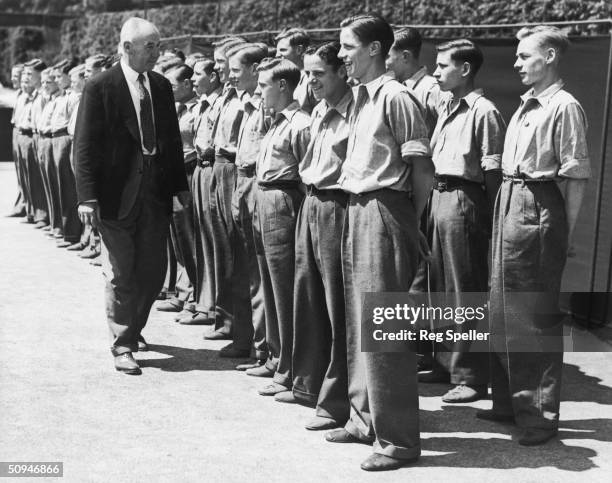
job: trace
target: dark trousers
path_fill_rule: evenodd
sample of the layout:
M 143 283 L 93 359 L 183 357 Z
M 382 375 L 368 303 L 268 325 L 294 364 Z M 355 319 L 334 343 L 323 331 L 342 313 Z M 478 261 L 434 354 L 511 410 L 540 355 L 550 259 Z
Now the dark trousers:
M 383 189 L 360 195 L 350 195 L 345 220 L 342 247 L 342 258 L 346 305 L 347 355 L 351 413 L 345 429 L 357 438 L 370 441 L 375 439 L 374 452 L 390 456 L 409 459 L 420 455 L 419 408 L 416 366 L 416 354 L 410 351 L 390 353 L 361 352 L 362 296 L 363 292 L 408 291 L 415 273 L 418 261 L 418 222 L 409 194 L 387 189 Z
M 217 160 L 213 166 L 213 170 L 210 187 L 210 208 L 212 227 L 212 237 L 214 257 L 215 299 L 215 306 L 216 320 L 215 329 L 230 336 L 234 320 L 234 306 L 232 280 L 234 262 L 235 240 L 235 231 L 231 211 L 231 201 L 236 182 L 236 166 L 232 163 Z
M 27 214 L 37 222 L 48 222 L 47 204 L 43 182 L 38 160 L 38 155 L 36 149 L 36 143 L 33 137 L 19 134 L 17 138 L 18 152 L 20 166 L 23 172 L 22 176 L 25 181 L 26 190 Z
M 72 142 L 69 135 L 52 138 L 52 150 L 55 169 L 57 176 L 57 186 L 59 197 L 59 211 L 64 239 L 74 243 L 80 240 L 81 229 L 81 224 L 78 217 L 78 206 L 75 177 L 70 165 L 70 153 L 72 146 Z
M 429 267 L 430 287 L 433 292 L 453 292 L 456 306 L 468 306 L 464 292 L 478 292 L 483 294 L 482 304 L 486 303 L 484 294 L 488 291 L 488 266 L 487 259 L 491 221 L 489 203 L 483 190 L 475 183 L 467 183 L 448 191 L 433 190 L 430 203 L 429 237 L 433 260 Z M 451 384 L 488 385 L 488 354 L 483 352 L 469 352 L 470 341 L 458 341 L 452 345 L 452 351 L 439 350 L 442 344 L 434 344 L 435 361 L 451 375 Z M 451 325 L 455 332 L 466 332 L 477 327 L 477 321 Z
M 321 190 L 305 198 L 298 215 L 295 246 L 294 320 L 293 351 L 293 391 L 296 398 L 310 404 L 316 405 L 316 412 L 318 416 L 334 419 L 342 424 L 349 418 L 348 381 L 346 355 L 346 324 L 341 252 L 342 232 L 348 194 L 335 190 Z
M 194 291 L 194 282 L 197 276 L 195 253 L 195 237 L 194 214 L 193 204 L 183 206 L 174 200 L 173 210 L 170 227 L 170 236 L 177 263 L 177 275 L 176 284 L 177 298 L 182 302 L 189 302 L 193 301 Z M 185 166 L 188 181 L 191 187 L 194 166 Z
M 232 216 L 236 230 L 234 267 L 233 278 L 240 286 L 234 288 L 240 290 L 243 297 L 248 294 L 244 291 L 248 290 L 250 305 L 251 320 L 235 318 L 233 340 L 237 348 L 250 348 L 253 344 L 256 358 L 263 360 L 267 358 L 268 354 L 265 337 L 265 317 L 263 293 L 255 248 L 255 236 L 253 226 L 253 215 L 255 210 L 257 185 L 254 172 L 245 173 L 238 170 L 236 186 L 232 199 Z M 243 284 L 248 280 L 248 288 Z
M 264 187 L 260 185 L 257 194 L 257 210 L 264 255 L 263 260 L 264 266 L 260 268 L 263 290 L 266 318 L 266 338 L 272 366 L 277 368 L 273 381 L 291 389 L 293 379 L 291 367 L 292 361 L 293 333 L 293 296 L 295 253 L 295 229 L 298 209 L 303 198 L 302 192 L 296 187 Z
M 514 414 L 518 426 L 526 428 L 555 429 L 558 425 L 563 356 L 561 316 L 549 315 L 557 311 L 557 304 L 568 245 L 568 229 L 564 201 L 556 183 L 517 183 L 505 179 L 497 197 L 493 222 L 493 253 L 490 302 L 491 356 L 491 374 L 493 409 L 504 414 Z M 545 307 L 537 300 L 538 308 L 535 312 L 531 306 L 534 299 L 544 299 Z M 512 292 L 531 292 L 528 298 L 512 296 Z
M 194 216 L 195 246 L 196 268 L 195 293 L 196 308 L 199 312 L 210 313 L 213 318 L 215 311 L 215 284 L 213 234 L 211 215 L 211 190 L 212 166 L 196 166 L 192 179 L 192 185 Z
M 136 198 L 126 217 L 118 220 L 100 220 L 100 232 L 102 239 L 102 261 L 106 287 L 106 311 L 111 340 L 111 352 L 116 355 L 137 350 L 137 340 L 146 324 L 151 307 L 162 287 L 166 271 L 167 257 L 166 251 L 169 222 L 166 203 L 158 197 L 158 183 L 155 167 L 145 166 Z
M 39 136 L 37 141 L 38 161 L 42 179 L 49 212 L 49 222 L 55 234 L 62 234 L 62 222 L 58 178 L 56 167 L 53 157 L 53 151 L 52 138 Z

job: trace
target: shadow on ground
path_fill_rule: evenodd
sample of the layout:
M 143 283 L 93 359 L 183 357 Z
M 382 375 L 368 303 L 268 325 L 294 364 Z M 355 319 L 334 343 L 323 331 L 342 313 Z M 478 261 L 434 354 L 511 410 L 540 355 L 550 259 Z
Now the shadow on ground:
M 150 358 L 139 360 L 139 366 L 144 367 L 157 368 L 163 371 L 174 372 L 205 371 L 231 371 L 235 370 L 235 366 L 245 359 L 227 359 L 219 357 L 219 352 L 215 350 L 205 349 L 192 349 L 181 347 L 163 345 L 149 344 L 151 352 L 156 352 L 170 356 L 158 359 Z

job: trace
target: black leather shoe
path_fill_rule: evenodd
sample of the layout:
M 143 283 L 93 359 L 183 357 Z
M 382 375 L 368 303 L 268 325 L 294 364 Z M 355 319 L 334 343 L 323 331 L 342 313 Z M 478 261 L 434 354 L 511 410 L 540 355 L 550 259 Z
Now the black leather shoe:
M 120 372 L 130 375 L 140 375 L 142 372 L 137 362 L 133 357 L 131 352 L 127 352 L 120 355 L 114 357 L 114 361 L 115 369 Z
M 250 376 L 269 378 L 273 378 L 275 371 L 267 367 L 266 367 L 265 363 L 255 368 L 250 368 L 246 370 L 246 374 Z
M 493 410 L 480 410 L 476 412 L 476 418 L 484 420 L 502 423 L 514 423 L 515 419 L 513 414 L 506 414 L 497 412 Z
M 329 442 L 336 443 L 356 443 L 360 444 L 371 445 L 373 442 L 366 441 L 356 437 L 343 428 L 339 428 L 331 431 L 325 434 L 325 440 Z
M 224 358 L 246 358 L 250 357 L 250 349 L 241 349 L 234 347 L 233 343 L 232 343 L 222 348 L 219 352 L 219 357 Z
M 231 340 L 231 336 L 222 332 L 216 330 L 211 332 L 210 332 L 203 335 L 203 338 L 207 340 Z
M 149 346 L 148 345 L 144 338 L 141 335 L 138 339 L 137 345 L 139 353 L 140 352 L 145 352 L 149 350 Z
M 183 317 L 181 317 L 176 319 L 176 322 L 182 325 L 213 325 L 215 322 L 214 318 L 211 319 L 207 313 L 197 312 L 194 313 L 190 312 Z
M 182 310 L 183 304 L 182 302 L 175 298 L 172 298 L 159 302 L 155 307 L 157 311 L 170 312 L 179 312 Z
M 325 430 L 329 430 L 338 428 L 342 426 L 339 422 L 333 419 L 317 416 L 316 416 L 305 425 L 305 429 L 313 431 Z
M 416 458 L 410 459 L 400 459 L 376 453 L 374 453 L 364 460 L 360 466 L 364 471 L 386 471 L 398 469 L 416 461 Z
M 525 430 L 518 439 L 518 444 L 525 446 L 533 446 L 540 445 L 545 443 L 554 437 L 558 434 L 558 429 L 549 429 L 529 428 Z

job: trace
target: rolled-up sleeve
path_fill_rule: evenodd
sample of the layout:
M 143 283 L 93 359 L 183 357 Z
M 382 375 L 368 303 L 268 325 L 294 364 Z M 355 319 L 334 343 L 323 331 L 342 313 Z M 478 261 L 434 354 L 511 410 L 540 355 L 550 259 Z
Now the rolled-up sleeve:
M 418 105 L 412 98 L 408 92 L 400 92 L 389 98 L 389 104 L 387 112 L 387 121 L 393 136 L 400 147 L 401 153 L 403 159 L 420 156 L 430 156 L 431 154 L 427 129 L 420 109 Z
M 480 166 L 483 171 L 497 170 L 501 169 L 501 163 L 506 127 L 505 123 L 499 111 L 495 109 L 490 109 L 485 111 L 477 118 L 476 134 L 479 147 L 480 145 L 481 155 Z
M 558 176 L 567 178 L 586 179 L 591 177 L 591 168 L 586 139 L 587 123 L 585 113 L 579 104 L 575 103 L 570 103 L 561 107 L 556 120 L 555 131 L 555 149 L 559 150 L 556 154 L 560 162 L 560 167 L 558 172 Z

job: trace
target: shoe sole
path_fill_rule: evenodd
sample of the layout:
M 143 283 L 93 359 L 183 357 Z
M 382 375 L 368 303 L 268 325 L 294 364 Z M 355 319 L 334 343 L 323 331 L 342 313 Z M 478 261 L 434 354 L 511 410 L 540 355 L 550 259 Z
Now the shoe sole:
M 125 369 L 115 368 L 116 370 L 117 371 L 127 375 L 141 375 L 142 373 L 141 369 Z

